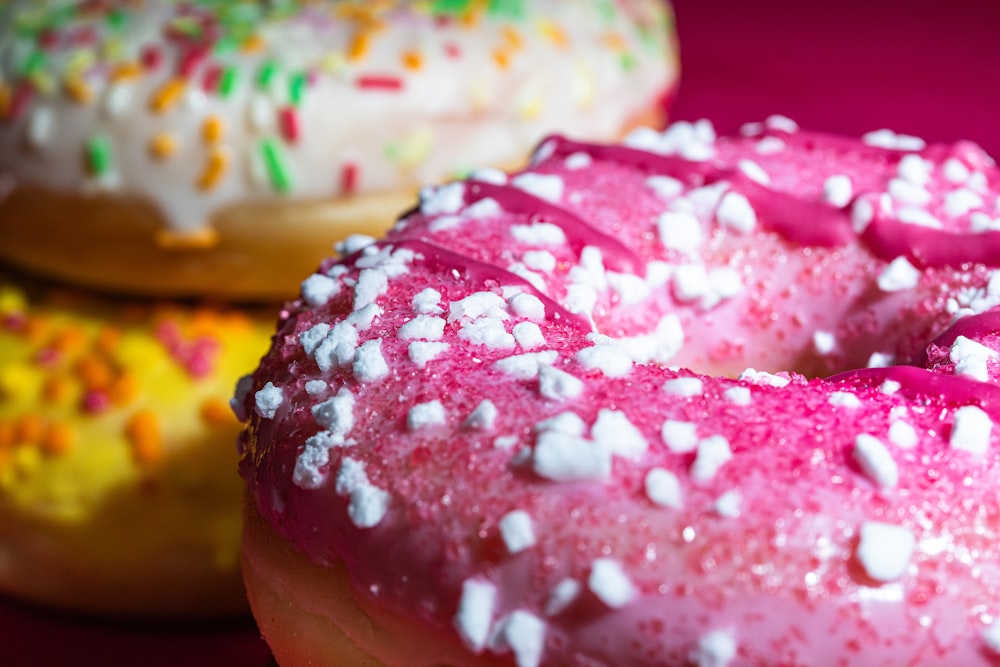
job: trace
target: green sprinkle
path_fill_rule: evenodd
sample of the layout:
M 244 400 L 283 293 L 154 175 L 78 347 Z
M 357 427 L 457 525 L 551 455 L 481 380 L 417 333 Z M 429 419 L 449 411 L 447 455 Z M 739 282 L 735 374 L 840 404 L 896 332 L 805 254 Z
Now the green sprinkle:
M 616 19 L 617 15 L 617 10 L 613 1 L 614 0 L 603 0 L 602 2 L 598 3 L 597 8 L 603 20 L 610 23 Z
M 289 83 L 289 101 L 294 106 L 299 106 L 302 102 L 308 81 L 308 75 L 304 72 L 300 72 L 293 75 Z
M 235 67 L 230 66 L 224 68 L 219 80 L 218 91 L 219 95 L 224 98 L 228 98 L 233 91 L 237 80 L 237 71 Z
M 103 176 L 110 172 L 112 161 L 111 150 L 109 140 L 104 135 L 95 135 L 86 143 L 86 152 L 87 162 L 92 174 L 99 176 Z
M 219 37 L 212 46 L 212 53 L 215 55 L 221 55 L 235 52 L 238 48 L 242 41 L 234 32 L 228 32 Z
M 277 143 L 272 139 L 264 139 L 261 144 L 261 150 L 264 161 L 271 184 L 275 191 L 281 193 L 288 193 L 291 189 L 291 181 L 290 174 L 283 156 Z
M 515 20 L 521 20 L 526 17 L 525 0 L 490 0 L 488 7 L 488 12 L 494 15 Z
M 106 17 L 107 24 L 114 30 L 121 30 L 124 26 L 127 20 L 127 14 L 119 8 L 114 8 L 109 10 Z
M 433 15 L 459 15 L 468 11 L 472 3 L 471 0 L 434 0 L 431 5 L 430 10 Z
M 21 72 L 22 76 L 29 76 L 36 72 L 40 71 L 46 67 L 48 60 L 47 55 L 42 51 L 32 51 L 27 57 L 22 65 Z
M 629 52 L 623 52 L 620 57 L 620 62 L 621 66 L 625 71 L 629 71 L 633 69 L 636 65 L 637 61 L 633 54 Z
M 273 61 L 268 60 L 263 63 L 257 73 L 256 82 L 260 88 L 266 88 L 270 86 L 272 81 L 278 70 L 277 64 Z

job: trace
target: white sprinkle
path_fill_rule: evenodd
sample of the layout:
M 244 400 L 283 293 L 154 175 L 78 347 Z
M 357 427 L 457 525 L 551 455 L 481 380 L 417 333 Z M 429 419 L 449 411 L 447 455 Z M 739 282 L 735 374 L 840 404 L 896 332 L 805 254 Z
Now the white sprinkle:
M 873 521 L 865 521 L 860 527 L 860 538 L 856 553 L 858 561 L 870 577 L 881 582 L 896 581 L 904 575 L 909 566 L 916 544 L 912 532 L 901 526 Z
M 813 343 L 814 347 L 819 354 L 826 355 L 830 354 L 836 347 L 836 338 L 832 333 L 824 331 L 816 331 L 813 335 Z
M 603 480 L 610 476 L 612 464 L 611 452 L 582 438 L 555 431 L 545 431 L 538 434 L 533 453 L 533 467 L 537 475 L 551 480 L 563 482 L 568 481 Z
M 426 216 L 433 216 L 443 214 L 456 214 L 465 204 L 465 185 L 461 182 L 454 182 L 435 187 L 431 186 L 423 188 L 420 192 L 420 211 Z
M 380 307 L 373 303 L 371 303 L 352 313 L 342 322 L 357 327 L 357 330 L 362 331 L 369 329 L 374 320 L 377 316 L 381 315 L 382 311 Z
M 703 393 L 703 385 L 702 380 L 696 377 L 679 377 L 665 381 L 661 389 L 666 393 L 682 397 L 690 397 L 701 396 Z
M 442 338 L 446 322 L 442 317 L 430 315 L 418 315 L 418 316 L 402 325 L 398 330 L 397 335 L 400 340 L 410 340 L 415 339 L 432 340 L 438 340 Z
M 629 273 L 621 273 L 609 271 L 606 275 L 608 283 L 618 296 L 622 306 L 629 306 L 639 304 L 649 298 L 652 290 L 646 279 L 637 275 Z
M 906 257 L 900 256 L 895 259 L 882 271 L 877 280 L 878 287 L 885 292 L 895 292 L 916 287 L 920 279 L 920 271 L 909 262 Z
M 892 150 L 909 151 L 918 151 L 923 150 L 926 146 L 925 142 L 921 139 L 917 137 L 902 134 L 898 134 L 888 129 L 881 129 L 863 135 L 862 141 L 868 145 Z
M 682 252 L 688 255 L 695 255 L 704 242 L 701 222 L 693 213 L 684 211 L 667 211 L 658 216 L 657 227 L 660 241 L 665 248 Z
M 564 159 L 564 165 L 567 170 L 574 171 L 586 168 L 592 164 L 593 158 L 587 153 L 581 151 L 570 154 Z
M 538 322 L 545 320 L 545 310 L 544 303 L 537 297 L 531 294 L 525 293 L 520 293 L 515 295 L 509 300 L 509 304 L 511 311 L 514 315 Z
M 533 322 L 521 322 L 514 326 L 512 333 L 516 342 L 525 350 L 543 346 L 546 341 L 538 325 Z
M 686 303 L 700 299 L 709 293 L 710 287 L 708 274 L 703 264 L 686 264 L 676 267 L 674 272 L 673 293 L 676 299 L 682 303 Z
M 499 520 L 498 525 L 502 539 L 508 550 L 512 554 L 517 553 L 531 547 L 537 542 L 533 529 L 531 516 L 525 510 L 515 510 L 506 514 Z
M 659 199 L 666 201 L 672 200 L 683 192 L 684 186 L 680 180 L 667 176 L 658 175 L 647 177 L 644 182 L 645 186 L 652 190 Z
M 430 427 L 445 424 L 446 420 L 446 413 L 443 404 L 438 400 L 434 400 L 428 402 L 417 404 L 410 408 L 407 415 L 407 428 L 411 432 Z
M 582 436 L 586 431 L 586 424 L 580 416 L 573 412 L 569 411 L 565 411 L 553 417 L 544 420 L 535 425 L 535 432 L 550 431 L 554 431 L 575 436 Z
M 725 493 L 716 500 L 714 507 L 716 513 L 723 518 L 737 518 L 741 515 L 742 498 L 741 494 L 736 490 L 732 490 Z
M 539 391 L 542 396 L 551 400 L 564 400 L 577 397 L 583 392 L 584 384 L 580 379 L 566 372 L 548 365 L 541 365 L 539 369 Z
M 875 214 L 875 208 L 872 202 L 868 197 L 860 196 L 855 201 L 851 211 L 851 218 L 853 231 L 857 234 L 862 234 L 870 224 L 874 218 Z
M 466 340 L 475 345 L 480 345 L 492 349 L 513 349 L 516 345 L 516 341 L 513 335 L 506 330 L 503 319 L 494 317 L 480 317 L 474 321 L 464 323 L 458 333 L 459 338 Z
M 594 287 L 586 284 L 572 283 L 567 288 L 567 294 L 563 301 L 563 305 L 572 313 L 586 316 L 588 318 L 592 318 L 592 314 L 598 299 L 598 294 Z
M 742 159 L 738 161 L 737 167 L 740 171 L 751 180 L 757 183 L 765 186 L 770 184 L 770 177 L 762 167 L 754 161 L 747 159 Z
M 377 297 L 385 293 L 388 287 L 388 275 L 381 269 L 372 268 L 370 269 L 363 269 L 359 274 L 355 290 L 353 310 L 358 311 L 368 305 L 375 303 Z
M 644 483 L 646 494 L 650 501 L 659 506 L 679 509 L 683 509 L 683 498 L 679 480 L 675 474 L 663 468 L 653 468 L 647 473 Z
M 421 367 L 425 367 L 427 363 L 436 358 L 450 349 L 450 344 L 443 342 L 431 342 L 417 341 L 409 344 L 408 349 L 408 355 L 411 361 Z
M 552 365 L 558 357 L 558 353 L 552 349 L 541 352 L 520 354 L 498 360 L 493 364 L 496 368 L 518 380 L 537 380 L 540 364 Z
M 325 335 L 316 345 L 314 340 L 323 330 L 326 325 L 322 323 L 318 324 L 300 336 L 300 341 L 308 352 L 309 347 L 314 347 L 313 356 L 320 370 L 325 371 L 341 366 L 353 361 L 358 343 L 358 333 L 355 327 L 345 321 L 340 321 L 331 328 L 327 328 Z
M 582 367 L 588 370 L 600 370 L 605 376 L 615 378 L 624 377 L 630 374 L 633 366 L 633 360 L 621 347 L 612 344 L 600 343 L 591 347 L 581 349 L 576 354 L 574 358 Z
M 432 315 L 444 313 L 440 305 L 442 295 L 438 290 L 431 288 L 425 288 L 413 297 L 412 303 L 413 309 L 415 314 L 423 314 Z
M 51 108 L 44 106 L 39 106 L 31 113 L 26 132 L 29 145 L 33 148 L 38 149 L 45 147 L 51 141 L 54 124 L 54 114 Z
M 276 110 L 273 102 L 269 96 L 261 93 L 253 93 L 247 108 L 247 121 L 252 129 L 258 132 L 265 131 L 274 125 L 276 114 Z
M 944 197 L 944 210 L 946 214 L 955 217 L 959 217 L 967 215 L 971 210 L 984 207 L 985 203 L 982 197 L 978 194 L 966 188 L 962 188 L 946 193 Z
M 894 178 L 889 181 L 887 190 L 890 196 L 896 201 L 910 206 L 919 207 L 925 206 L 931 202 L 932 198 L 930 193 L 923 186 L 898 178 Z
M 900 221 L 907 224 L 921 226 L 931 228 L 941 228 L 943 224 L 926 209 L 910 206 L 906 206 L 899 209 L 897 216 Z
M 894 362 L 894 355 L 887 353 L 873 352 L 869 357 L 867 364 L 867 368 L 883 368 L 891 366 Z
M 901 385 L 898 381 L 892 380 L 887 379 L 880 385 L 879 390 L 882 394 L 891 395 L 897 393 L 901 389 Z
M 511 179 L 511 184 L 516 187 L 540 198 L 557 203 L 561 200 L 564 189 L 564 183 L 561 177 L 555 175 L 541 174 L 528 172 L 517 175 Z
M 104 101 L 103 108 L 104 113 L 113 118 L 120 115 L 126 111 L 133 98 L 133 87 L 127 83 L 114 84 L 109 87 Z
M 306 382 L 304 389 L 311 396 L 315 396 L 324 392 L 327 387 L 327 382 L 320 380 L 310 380 Z
M 988 365 L 989 360 L 997 358 L 997 352 L 988 347 L 963 336 L 958 336 L 950 348 L 950 360 L 955 363 L 955 374 L 970 377 L 983 382 L 989 380 Z
M 506 301 L 501 295 L 486 291 L 474 293 L 462 299 L 450 303 L 448 321 L 456 321 L 460 320 L 471 321 L 484 317 L 503 319 L 508 318 Z
M 499 169 L 488 167 L 480 167 L 472 171 L 469 176 L 469 180 L 479 181 L 499 185 L 505 185 L 508 180 L 507 174 Z
M 844 391 L 835 391 L 830 394 L 828 398 L 829 404 L 836 407 L 843 407 L 849 409 L 855 409 L 860 408 L 862 404 L 860 399 L 855 394 Z
M 385 378 L 389 373 L 389 368 L 382 354 L 381 347 L 382 339 L 374 339 L 366 342 L 357 349 L 353 365 L 354 376 L 361 382 L 374 382 Z
M 524 610 L 515 610 L 507 619 L 503 626 L 502 637 L 506 645 L 510 647 L 514 654 L 516 667 L 536 667 L 540 665 L 545 644 L 546 623 L 534 615 Z
M 504 450 L 509 450 L 519 443 L 520 439 L 517 435 L 508 435 L 506 436 L 499 436 L 495 438 L 492 443 L 494 448 Z
M 340 291 L 340 283 L 336 280 L 322 274 L 312 274 L 301 283 L 301 293 L 304 300 L 311 306 L 320 306 L 325 304 Z
M 931 173 L 933 169 L 933 165 L 930 161 L 926 160 L 917 154 L 907 154 L 901 158 L 897 170 L 898 175 L 905 180 L 918 185 L 925 185 L 930 179 Z
M 715 630 L 706 634 L 699 640 L 697 648 L 692 651 L 689 658 L 695 667 L 727 667 L 737 655 L 737 643 L 729 631 Z
M 755 152 L 762 155 L 771 155 L 782 152 L 787 148 L 787 144 L 782 140 L 777 137 L 770 136 L 766 136 L 757 141 L 754 147 Z
M 573 578 L 566 578 L 557 583 L 550 591 L 546 602 L 545 613 L 550 616 L 556 615 L 567 609 L 578 596 L 582 588 L 581 584 Z
M 914 447 L 918 441 L 918 436 L 913 426 L 906 422 L 901 420 L 895 420 L 890 425 L 888 432 L 888 440 L 900 448 L 908 449 Z
M 469 205 L 463 212 L 465 218 L 482 220 L 494 218 L 500 215 L 502 209 L 499 203 L 494 199 L 489 197 L 485 197 Z
M 496 586 L 483 580 L 468 579 L 463 582 L 457 613 L 454 618 L 454 624 L 463 642 L 472 650 L 476 652 L 482 651 L 489 637 L 497 591 Z
M 849 177 L 841 174 L 831 176 L 824 181 L 822 200 L 839 208 L 843 208 L 849 204 L 853 195 L 853 186 Z
M 741 386 L 734 386 L 725 390 L 723 393 L 724 398 L 735 405 L 742 406 L 746 406 L 752 404 L 752 396 L 749 388 Z
M 764 124 L 767 128 L 791 134 L 798 132 L 799 128 L 798 124 L 793 120 L 785 116 L 778 114 L 772 114 L 765 119 Z
M 856 437 L 853 452 L 853 456 L 864 474 L 879 487 L 890 488 L 897 486 L 899 478 L 898 466 L 891 454 L 882 442 L 868 434 L 861 434 Z
M 354 525 L 360 528 L 370 528 L 379 524 L 387 512 L 390 499 L 389 494 L 383 490 L 369 484 L 363 484 L 351 490 L 348 508 L 348 515 Z
M 345 256 L 351 255 L 361 250 L 370 246 L 376 242 L 377 238 L 365 234 L 355 233 L 349 235 L 335 245 L 335 249 L 340 255 Z
M 716 218 L 720 225 L 745 234 L 753 231 L 757 224 L 756 214 L 748 199 L 742 194 L 735 192 L 728 192 L 722 197 L 716 212 Z
M 948 158 L 943 165 L 943 174 L 946 180 L 954 184 L 961 184 L 966 182 L 969 178 L 971 173 L 968 167 L 958 159 L 954 158 Z
M 738 380 L 743 381 L 762 386 L 770 386 L 778 388 L 782 388 L 786 386 L 791 382 L 789 378 L 779 375 L 773 374 L 763 371 L 758 371 L 752 368 L 747 368 L 738 375 Z
M 522 260 L 529 269 L 546 273 L 550 273 L 556 268 L 557 262 L 556 258 L 549 250 L 528 250 L 523 253 Z
M 329 463 L 329 449 L 337 444 L 328 434 L 323 433 L 306 439 L 303 449 L 297 456 L 292 479 L 294 484 L 301 488 L 310 490 L 319 488 L 325 480 L 325 476 L 320 470 Z
M 954 414 L 954 421 L 949 442 L 952 448 L 969 452 L 977 456 L 985 454 L 990 445 L 990 436 L 993 424 L 988 414 L 979 407 L 970 405 L 958 408 Z
M 638 591 L 627 576 L 620 562 L 610 558 L 599 558 L 594 561 L 588 579 L 588 587 L 604 604 L 613 609 L 620 609 L 629 603 L 638 595 Z
M 670 450 L 676 453 L 686 453 L 695 451 L 698 445 L 697 427 L 695 423 L 670 420 L 665 420 L 661 429 L 661 434 L 663 441 Z
M 275 386 L 272 382 L 268 382 L 267 384 L 255 393 L 255 397 L 256 411 L 259 416 L 265 419 L 274 419 L 278 407 L 283 403 L 283 393 L 281 389 Z
M 469 415 L 463 423 L 463 427 L 470 430 L 483 431 L 492 431 L 495 427 L 496 419 L 498 415 L 498 411 L 494 403 L 488 399 L 483 399 Z
M 624 412 L 603 408 L 599 412 L 596 420 L 591 430 L 591 436 L 597 445 L 609 449 L 614 455 L 636 459 L 648 449 L 648 443 L 642 434 Z
M 331 433 L 341 436 L 347 436 L 354 427 L 354 417 L 355 397 L 347 387 L 341 387 L 336 395 L 311 407 L 311 414 L 317 423 Z
M 695 460 L 692 465 L 690 473 L 694 482 L 699 484 L 711 481 L 715 476 L 721 467 L 733 458 L 728 440 L 720 435 L 714 435 L 699 441 Z

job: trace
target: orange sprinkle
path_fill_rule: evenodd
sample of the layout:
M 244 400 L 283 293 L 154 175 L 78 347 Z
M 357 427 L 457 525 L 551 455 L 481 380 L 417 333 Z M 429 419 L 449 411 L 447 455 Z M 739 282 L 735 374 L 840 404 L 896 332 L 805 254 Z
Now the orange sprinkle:
M 211 190 L 217 186 L 227 171 L 229 160 L 228 156 L 224 151 L 218 150 L 213 150 L 207 161 L 203 170 L 198 179 L 198 187 L 202 190 Z
M 493 58 L 497 65 L 502 69 L 506 69 L 510 64 L 510 56 L 507 50 L 501 49 L 496 49 L 493 53 Z
M 110 365 L 104 360 L 94 355 L 87 355 L 80 358 L 75 367 L 76 372 L 83 383 L 87 390 L 105 390 L 110 387 L 115 378 L 115 375 Z
M 202 404 L 200 410 L 200 414 L 203 421 L 212 426 L 220 426 L 236 424 L 237 422 L 236 418 L 226 401 L 218 398 L 208 398 Z
M 47 379 L 42 388 L 42 396 L 47 402 L 54 403 L 60 403 L 66 401 L 70 396 L 72 389 L 72 382 L 68 377 L 62 376 L 54 376 Z
M 51 343 L 52 347 L 62 352 L 69 352 L 82 346 L 86 338 L 84 330 L 80 326 L 69 324 L 60 330 L 55 336 Z
M 240 46 L 241 51 L 245 53 L 259 53 L 265 48 L 265 40 L 259 34 L 254 34 L 244 39 Z
M 32 413 L 27 413 L 16 420 L 14 427 L 14 432 L 15 444 L 38 444 L 45 429 L 44 423 L 40 415 Z
M 0 451 L 11 448 L 16 443 L 15 431 L 15 427 L 13 423 L 9 421 L 0 421 Z
M 148 465 L 160 461 L 164 456 L 164 449 L 161 430 L 160 417 L 152 410 L 147 408 L 136 411 L 128 420 L 125 427 L 125 434 L 131 446 L 134 460 L 140 465 Z
M 542 21 L 539 26 L 540 32 L 547 38 L 560 48 L 565 48 L 569 45 L 569 40 L 565 32 L 558 26 L 550 21 Z
M 355 34 L 348 48 L 347 56 L 350 61 L 357 61 L 363 58 L 368 52 L 370 48 L 371 38 L 371 30 L 361 30 Z
M 112 383 L 108 389 L 108 395 L 112 404 L 119 407 L 124 406 L 132 402 L 139 395 L 139 383 L 134 374 L 126 372 L 118 376 Z
M 178 102 L 185 91 L 186 87 L 186 80 L 182 78 L 173 78 L 162 86 L 155 92 L 150 100 L 150 108 L 155 113 L 162 113 L 168 111 Z
M 610 32 L 605 34 L 603 38 L 604 43 L 612 50 L 618 52 L 625 50 L 626 46 L 625 41 L 618 32 Z
M 65 455 L 71 450 L 75 442 L 75 438 L 76 434 L 71 425 L 64 423 L 55 423 L 50 425 L 45 429 L 40 441 L 40 445 L 43 453 L 53 456 Z
M 36 314 L 27 316 L 21 329 L 21 334 L 27 341 L 37 344 L 41 343 L 42 338 L 46 336 L 51 325 L 49 319 L 42 315 Z
M 160 229 L 155 232 L 154 239 L 157 246 L 166 249 L 208 249 L 218 245 L 220 238 L 218 231 L 212 228 L 204 228 L 187 232 L 179 232 L 166 229 Z
M 0 83 L 0 116 L 6 116 L 9 114 L 12 100 L 12 93 L 10 88 L 8 85 Z
M 407 51 L 402 54 L 402 62 L 405 67 L 412 70 L 420 70 L 423 66 L 423 59 L 420 53 L 413 51 Z
M 503 36 L 508 45 L 513 49 L 520 50 L 524 45 L 523 39 L 518 31 L 514 27 L 508 26 L 503 29 Z
M 149 143 L 149 151 L 154 158 L 158 160 L 163 160 L 168 158 L 176 152 L 177 144 L 173 136 L 165 132 L 161 132 L 154 136 Z
M 121 341 L 121 330 L 117 327 L 108 325 L 103 327 L 97 334 L 95 338 L 94 345 L 97 350 L 111 357 Z
M 214 115 L 207 118 L 202 125 L 202 136 L 204 143 L 211 145 L 220 141 L 223 135 L 224 126 L 223 121 L 219 116 Z
M 113 69 L 110 76 L 111 82 L 120 82 L 133 80 L 141 76 L 143 69 L 142 65 L 138 62 L 132 61 L 117 64 Z
M 93 90 L 84 80 L 78 77 L 71 77 L 64 80 L 64 88 L 71 98 L 76 102 L 80 104 L 87 104 L 93 99 Z

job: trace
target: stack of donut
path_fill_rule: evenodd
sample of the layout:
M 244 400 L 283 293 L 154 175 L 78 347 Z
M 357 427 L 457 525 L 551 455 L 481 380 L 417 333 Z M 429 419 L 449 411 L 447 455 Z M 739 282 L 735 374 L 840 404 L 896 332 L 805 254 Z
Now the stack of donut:
M 884 130 L 853 139 L 802 131 L 788 118 L 774 117 L 719 139 L 707 121 L 633 133 L 623 144 L 589 144 L 557 136 L 542 142 L 529 168 L 509 174 L 487 169 L 421 193 L 419 204 L 381 240 L 323 264 L 284 311 L 269 353 L 237 392 L 247 499 L 243 562 L 251 606 L 279 664 L 698 666 L 798 665 L 987 666 L 1000 662 L 1000 309 L 1000 169 L 974 144 L 935 145 Z
M 637 123 L 658 122 L 677 81 L 676 50 L 669 6 L 657 0 L 570 2 L 352 2 L 345 0 L 286 2 L 13 0 L 0 7 L 0 256 L 5 265 L 0 281 L 0 593 L 79 610 L 166 616 L 227 614 L 246 609 L 238 567 L 242 507 L 235 446 L 239 426 L 227 406 L 237 379 L 257 363 L 272 333 L 279 302 L 295 293 L 301 279 L 344 238 L 348 250 L 387 227 L 419 186 L 467 172 L 475 164 L 515 167 L 542 135 L 558 129 L 591 139 L 622 136 Z

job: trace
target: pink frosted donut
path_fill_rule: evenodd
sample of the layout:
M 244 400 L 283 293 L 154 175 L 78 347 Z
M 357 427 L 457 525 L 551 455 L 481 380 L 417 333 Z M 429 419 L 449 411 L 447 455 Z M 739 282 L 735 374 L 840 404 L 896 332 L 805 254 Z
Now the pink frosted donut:
M 280 665 L 368 660 L 387 665 L 647 666 L 996 665 L 1000 659 L 1000 392 L 1000 230 L 1000 170 L 974 144 L 932 145 L 884 130 L 856 140 L 800 131 L 789 119 L 775 117 L 718 140 L 707 122 L 633 134 L 623 145 L 590 145 L 553 137 L 541 145 L 530 168 L 510 176 L 490 170 L 426 191 L 385 239 L 322 265 L 283 314 L 271 351 L 239 390 L 235 405 L 247 424 L 240 470 L 247 484 L 244 572 L 254 613 Z

